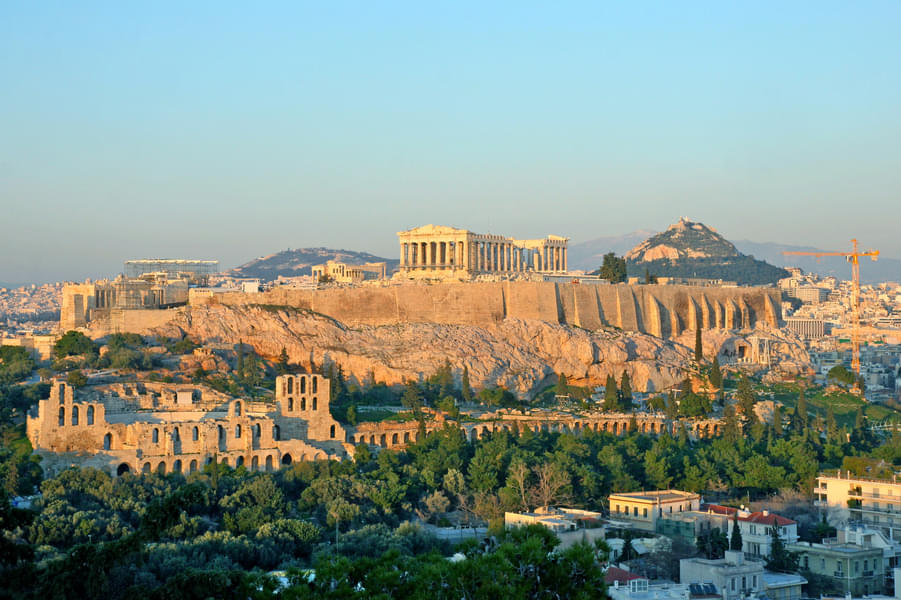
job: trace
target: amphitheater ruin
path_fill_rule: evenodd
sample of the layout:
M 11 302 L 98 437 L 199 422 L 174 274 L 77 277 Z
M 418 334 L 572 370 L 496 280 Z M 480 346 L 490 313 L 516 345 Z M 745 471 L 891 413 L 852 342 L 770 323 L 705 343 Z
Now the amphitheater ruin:
M 331 417 L 329 379 L 313 374 L 278 376 L 274 403 L 234 398 L 204 387 L 147 382 L 109 384 L 77 390 L 62 381 L 53 381 L 49 399 L 41 400 L 27 417 L 27 435 L 36 451 L 45 457 L 57 456 L 60 460 L 48 461 L 47 472 L 73 465 L 94 466 L 120 476 L 126 473 L 192 473 L 215 461 L 252 470 L 272 470 L 300 461 L 351 458 L 358 443 L 384 449 L 399 449 L 417 441 L 422 434 L 450 426 L 459 429 L 462 435 L 473 441 L 501 430 L 516 435 L 526 432 L 556 432 L 580 435 L 590 432 L 623 435 L 633 431 L 658 435 L 667 432 L 678 434 L 683 427 L 691 438 L 715 436 L 721 432 L 721 420 L 670 420 L 658 414 L 602 414 L 580 417 L 557 412 L 531 411 L 521 415 L 500 411 L 480 420 L 456 422 L 434 412 L 422 427 L 417 421 L 397 422 L 366 422 L 354 427 L 344 427 Z

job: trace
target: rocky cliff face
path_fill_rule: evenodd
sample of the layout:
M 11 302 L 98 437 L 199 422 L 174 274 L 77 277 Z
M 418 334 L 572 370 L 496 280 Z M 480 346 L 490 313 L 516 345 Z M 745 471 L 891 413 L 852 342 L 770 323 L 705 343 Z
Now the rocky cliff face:
M 618 380 L 624 370 L 628 372 L 635 390 L 660 390 L 681 380 L 691 357 L 691 351 L 684 346 L 645 334 L 624 334 L 614 330 L 591 331 L 537 320 L 508 319 L 487 327 L 426 323 L 412 323 L 350 328 L 331 318 L 304 310 L 255 306 L 204 305 L 185 308 L 168 324 L 145 333 L 173 336 L 184 334 L 204 343 L 236 343 L 240 340 L 253 346 L 259 354 L 275 359 L 284 347 L 291 361 L 305 365 L 332 362 L 339 364 L 348 376 L 361 380 L 373 372 L 377 380 L 392 384 L 433 374 L 448 359 L 458 376 L 465 364 L 468 368 L 472 385 L 477 388 L 498 384 L 525 395 L 555 380 L 556 373 L 564 373 L 572 384 L 600 386 L 611 372 Z

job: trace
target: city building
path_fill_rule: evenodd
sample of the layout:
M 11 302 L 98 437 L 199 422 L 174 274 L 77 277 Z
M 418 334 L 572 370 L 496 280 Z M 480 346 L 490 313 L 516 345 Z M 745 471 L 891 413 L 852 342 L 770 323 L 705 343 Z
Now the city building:
M 700 505 L 700 498 L 698 494 L 676 490 L 657 491 L 610 494 L 608 501 L 612 519 L 628 521 L 632 527 L 652 532 L 656 531 L 658 519 L 674 514 L 698 510 Z
M 894 477 L 892 480 L 864 478 L 840 471 L 833 475 L 822 474 L 818 478 L 814 493 L 818 505 L 827 510 L 827 517 L 832 525 L 838 527 L 848 524 L 862 524 L 882 532 L 890 540 L 901 539 L 901 484 Z
M 598 539 L 605 540 L 605 533 L 603 517 L 601 513 L 569 508 L 562 508 L 540 507 L 533 512 L 527 513 L 521 513 L 505 512 L 504 521 L 506 528 L 518 527 L 535 524 L 543 525 L 555 533 L 560 541 L 560 547 L 565 548 L 582 541 L 590 543 Z
M 765 595 L 768 600 L 799 600 L 802 596 L 802 587 L 808 583 L 807 579 L 797 574 L 773 572 L 765 570 L 762 577 Z
M 657 520 L 655 532 L 672 537 L 680 537 L 686 541 L 693 542 L 702 531 L 716 528 L 730 536 L 734 521 L 738 523 L 743 545 L 742 550 L 748 558 L 768 557 L 771 553 L 772 539 L 771 531 L 775 526 L 782 541 L 787 544 L 796 542 L 799 538 L 797 528 L 797 522 L 766 510 L 753 512 L 747 510 L 711 504 L 695 511 L 667 514 Z
M 882 550 L 878 548 L 866 548 L 855 544 L 843 543 L 836 540 L 824 540 L 824 543 L 797 542 L 786 547 L 790 551 L 798 553 L 800 560 L 799 566 L 803 570 L 822 577 L 827 583 L 827 587 L 836 593 L 857 596 L 883 592 L 885 584 L 884 570 L 886 565 L 882 555 Z
M 352 450 L 343 427 L 332 418 L 329 409 L 329 380 L 317 375 L 282 375 L 277 378 L 275 402 L 271 403 L 234 398 L 205 387 L 154 383 L 112 384 L 77 390 L 62 381 L 52 381 L 50 395 L 29 412 L 27 419 L 27 435 L 34 449 L 45 458 L 45 470 L 52 473 L 54 465 L 80 464 L 104 469 L 112 474 L 160 472 L 193 472 L 214 461 L 255 470 L 272 470 L 296 461 L 349 456 Z
M 312 266 L 312 275 L 316 281 L 330 280 L 339 283 L 346 283 L 357 284 L 367 280 L 375 280 L 386 279 L 386 262 L 380 262 L 355 265 L 329 260 L 324 264 Z
M 716 600 L 722 600 L 721 596 L 715 594 L 715 589 L 707 595 L 694 595 L 687 584 L 661 583 L 651 584 L 648 579 L 636 576 L 630 573 L 624 576 L 619 573 L 620 569 L 612 567 L 607 572 L 617 569 L 614 575 L 608 582 L 607 594 L 614 600 L 699 600 L 703 599 Z M 700 589 L 701 594 L 710 590 Z
M 567 238 L 553 235 L 546 238 L 533 240 L 521 240 L 493 234 L 479 234 L 467 230 L 444 226 L 427 225 L 398 233 L 400 248 L 399 276 L 405 278 L 446 279 L 469 279 L 483 274 L 496 275 L 511 275 L 530 273 L 564 273 L 568 271 Z
M 739 551 L 727 551 L 723 559 L 689 558 L 680 560 L 680 583 L 685 584 L 707 584 L 711 583 L 720 591 L 722 600 L 737 600 L 748 596 L 760 594 L 763 590 L 764 560 L 745 559 L 743 553 Z

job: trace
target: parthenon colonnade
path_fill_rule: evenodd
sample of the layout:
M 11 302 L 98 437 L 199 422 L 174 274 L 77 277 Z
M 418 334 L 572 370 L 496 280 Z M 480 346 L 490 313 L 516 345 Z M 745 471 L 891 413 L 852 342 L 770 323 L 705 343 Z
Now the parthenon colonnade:
M 428 278 L 466 278 L 484 274 L 511 274 L 531 272 L 555 274 L 568 272 L 567 238 L 553 235 L 537 240 L 520 240 L 492 234 L 479 234 L 466 230 L 443 226 L 427 225 L 398 233 L 400 248 L 400 272 L 404 275 Z

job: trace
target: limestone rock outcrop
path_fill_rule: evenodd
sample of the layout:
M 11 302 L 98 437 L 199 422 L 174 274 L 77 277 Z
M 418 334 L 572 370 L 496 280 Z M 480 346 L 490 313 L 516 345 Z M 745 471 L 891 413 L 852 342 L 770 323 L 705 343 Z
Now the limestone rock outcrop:
M 263 356 L 276 358 L 284 347 L 291 362 L 305 365 L 332 362 L 340 365 L 348 376 L 361 381 L 372 373 L 378 381 L 393 384 L 433 374 L 448 359 L 458 376 L 464 365 L 468 368 L 472 385 L 477 388 L 494 385 L 502 385 L 523 395 L 536 391 L 563 373 L 573 385 L 602 385 L 611 372 L 618 380 L 625 369 L 629 373 L 634 389 L 656 391 L 677 383 L 691 359 L 691 351 L 684 346 L 646 334 L 627 334 L 611 329 L 589 330 L 537 320 L 506 319 L 489 326 L 424 323 L 406 323 L 377 326 L 359 325 L 351 328 L 332 318 L 305 310 L 267 306 L 232 306 L 213 304 L 188 307 L 179 312 L 170 322 L 145 333 L 172 337 L 185 334 L 202 343 L 246 343 Z

